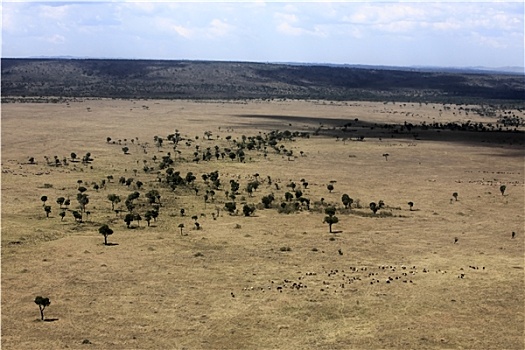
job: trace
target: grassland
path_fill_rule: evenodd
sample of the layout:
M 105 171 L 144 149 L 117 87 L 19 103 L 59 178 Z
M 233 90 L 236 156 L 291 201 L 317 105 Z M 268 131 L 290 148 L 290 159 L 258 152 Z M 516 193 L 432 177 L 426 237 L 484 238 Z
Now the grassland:
M 366 102 L 278 101 L 191 101 L 87 99 L 60 103 L 11 103 L 2 105 L 2 339 L 2 349 L 438 349 L 524 349 L 524 150 L 523 126 L 495 131 L 421 129 L 401 132 L 399 125 L 440 122 L 497 124 L 501 111 L 490 117 L 463 111 L 468 106 Z M 232 148 L 243 136 L 264 136 L 274 130 L 306 133 L 310 136 L 279 140 L 288 154 L 271 149 L 247 151 L 244 163 L 230 158 L 193 161 L 195 150 Z M 144 194 L 154 188 L 161 194 L 159 216 L 148 228 L 145 219 L 126 228 L 124 199 L 135 190 L 140 193 L 134 210 L 142 215 L 150 208 Z M 193 186 L 180 185 L 173 191 L 162 181 L 166 169 L 159 169 L 159 160 L 169 152 L 183 177 L 190 171 L 197 177 Z M 312 204 L 287 214 L 278 212 L 289 183 L 295 182 Z M 258 206 L 253 216 L 231 215 L 224 210 L 231 179 L 240 182 L 237 209 L 245 203 Z M 76 198 L 79 185 L 87 187 L 89 216 L 80 223 L 75 221 L 70 211 L 79 210 Z M 211 187 L 200 176 L 218 170 L 221 182 L 213 199 L 204 202 L 204 195 Z M 323 221 L 325 206 L 336 205 L 339 221 L 331 234 Z M 45 311 L 47 322 L 41 322 L 34 298 L 39 295 L 50 298 L 51 304 Z M 71 197 L 71 205 L 62 221 L 56 197 Z M 97 228 L 106 223 L 114 230 L 106 247 Z M 122 213 L 113 212 L 107 195 L 120 195 Z M 81 158 L 89 151 L 93 160 L 87 164 L 70 161 L 72 151 Z M 271 209 L 263 209 L 261 198 L 271 193 L 276 197 Z M 177 130 L 182 138 L 175 150 L 166 137 Z M 383 200 L 386 206 L 374 216 L 367 204 Z M 344 209 L 340 198 L 346 193 L 355 200 L 351 209 Z M 249 182 L 261 182 L 251 196 L 244 190 Z M 44 157 L 52 160 L 67 158 L 67 165 L 48 165 Z M 40 197 L 46 195 L 52 213 L 47 217 Z M 119 177 L 135 179 L 130 186 L 118 184 Z M 110 175 L 115 179 L 97 190 L 93 189 Z M 164 138 L 162 147 L 155 146 L 154 136 Z M 202 229 L 196 230 L 192 216 L 196 216 Z M 522 110 L 506 111 L 523 118 Z M 385 125 L 398 125 L 396 133 Z M 154 169 L 145 173 L 144 164 Z M 331 181 L 335 190 L 326 190 Z

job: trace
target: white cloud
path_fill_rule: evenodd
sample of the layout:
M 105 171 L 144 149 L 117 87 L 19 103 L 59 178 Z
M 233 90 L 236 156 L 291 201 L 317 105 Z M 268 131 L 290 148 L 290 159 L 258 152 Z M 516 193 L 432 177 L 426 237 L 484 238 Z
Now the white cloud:
M 49 37 L 44 37 L 43 40 L 53 44 L 61 44 L 65 42 L 66 40 L 64 36 L 57 34 L 56 34 Z
M 209 27 L 204 29 L 208 34 L 208 36 L 213 37 L 220 37 L 224 36 L 228 34 L 236 28 L 224 21 L 222 21 L 218 19 L 213 19 L 210 24 Z

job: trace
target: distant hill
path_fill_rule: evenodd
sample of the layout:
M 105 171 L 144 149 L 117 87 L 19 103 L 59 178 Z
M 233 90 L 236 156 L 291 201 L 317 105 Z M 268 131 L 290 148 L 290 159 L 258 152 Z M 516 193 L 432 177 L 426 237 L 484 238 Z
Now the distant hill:
M 1 62 L 1 86 L 3 99 L 20 96 L 33 97 L 43 96 L 70 97 L 193 99 L 233 99 L 278 98 L 339 100 L 369 100 L 461 103 L 478 102 L 523 102 L 525 98 L 525 79 L 523 74 L 484 72 L 479 69 L 440 71 L 436 68 L 409 68 L 302 64 L 199 61 L 137 60 L 109 59 L 43 59 L 15 59 L 3 58 Z

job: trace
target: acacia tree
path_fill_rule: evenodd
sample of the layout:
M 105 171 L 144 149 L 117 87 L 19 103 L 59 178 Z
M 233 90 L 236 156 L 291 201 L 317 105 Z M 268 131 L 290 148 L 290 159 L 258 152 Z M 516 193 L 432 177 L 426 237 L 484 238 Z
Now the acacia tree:
M 266 196 L 265 196 L 261 198 L 262 203 L 264 206 L 264 208 L 269 209 L 271 207 L 271 203 L 273 202 L 275 198 L 274 198 L 273 194 L 271 194 Z
M 181 232 L 181 237 L 183 234 L 183 232 L 184 224 L 182 223 L 177 226 L 179 227 Z
M 45 204 L 48 199 L 48 197 L 44 195 L 45 196 L 41 196 L 41 198 L 40 198 L 43 203 L 43 206 L 45 206 Z
M 82 193 L 78 193 L 77 196 L 77 200 L 80 206 L 81 211 L 84 211 L 84 213 L 86 209 L 86 205 L 89 203 L 89 199 L 87 194 Z
M 227 211 L 231 214 L 233 214 L 235 212 L 236 208 L 236 203 L 234 202 L 226 202 L 224 206 Z
M 409 205 L 410 209 L 411 212 L 413 209 L 414 203 L 411 201 L 407 203 Z
M 134 218 L 133 214 L 129 213 L 127 214 L 126 215 L 124 219 L 124 223 L 125 222 L 128 229 L 130 228 L 131 223 L 134 219 Z
M 327 187 L 327 188 L 329 191 L 330 194 L 334 189 L 334 186 L 332 184 L 328 184 Z
M 456 192 L 455 192 L 451 195 L 456 199 L 454 200 L 458 201 L 458 193 Z
M 257 209 L 255 207 L 252 203 L 251 205 L 245 204 L 243 207 L 243 211 L 244 215 L 248 217 L 249 216 Z
M 148 210 L 144 215 L 144 218 L 147 223 L 148 227 L 150 226 L 150 222 L 153 216 L 152 217 L 152 212 Z
M 51 214 L 51 206 L 47 205 L 48 206 L 44 206 L 44 211 L 46 212 L 46 216 L 48 219 L 50 212 Z
M 325 217 L 323 222 L 328 224 L 329 226 L 329 232 L 332 233 L 332 225 L 336 223 L 338 223 L 339 219 L 335 215 L 336 211 L 335 207 L 330 207 L 332 206 L 325 208 L 325 214 L 327 214 L 327 216 Z
M 121 200 L 119 196 L 115 194 L 109 194 L 107 197 L 107 198 L 111 203 L 111 209 L 113 212 L 114 208 L 114 205 L 119 203 Z
M 376 213 L 380 208 L 375 202 L 371 202 L 369 205 L 370 209 L 372 210 L 375 215 Z
M 103 225 L 98 229 L 99 233 L 103 235 L 104 237 L 104 245 L 108 245 L 107 240 L 107 236 L 113 234 L 113 230 L 106 224 Z
M 71 213 L 73 214 L 75 221 L 76 221 L 80 223 L 82 222 L 82 214 L 76 210 Z
M 347 194 L 343 194 L 341 199 L 343 204 L 346 207 L 344 208 L 349 208 L 353 202 L 353 199 Z
M 502 195 L 504 195 L 506 188 L 506 186 L 505 185 L 501 185 L 500 187 L 500 191 Z
M 39 307 L 41 318 L 42 322 L 44 319 L 44 309 L 51 304 L 49 298 L 45 298 L 41 296 L 37 296 L 34 301 Z
M 65 200 L 65 198 L 63 197 L 59 197 L 59 199 L 58 197 L 56 201 L 57 203 L 58 205 L 59 203 L 59 208 L 62 209 L 62 205 L 64 204 Z

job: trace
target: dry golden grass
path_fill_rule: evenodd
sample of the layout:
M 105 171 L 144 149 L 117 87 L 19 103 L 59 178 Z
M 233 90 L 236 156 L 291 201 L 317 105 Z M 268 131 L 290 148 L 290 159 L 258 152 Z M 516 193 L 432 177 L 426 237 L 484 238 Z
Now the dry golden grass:
M 88 100 L 66 104 L 3 104 L 2 110 L 2 349 L 379 349 L 426 349 L 437 348 L 472 349 L 524 349 L 524 219 L 523 144 L 451 142 L 391 138 L 365 138 L 365 142 L 338 141 L 331 135 L 330 119 L 355 119 L 375 123 L 470 120 L 488 122 L 489 118 L 451 114 L 453 110 L 439 113 L 439 106 L 371 103 L 325 103 L 293 101 L 221 102 Z M 280 191 L 264 182 L 251 198 L 242 190 L 237 202 L 260 203 L 262 196 L 274 192 L 278 206 L 289 182 L 304 179 L 310 183 L 304 193 L 313 203 L 322 199 L 341 207 L 341 194 L 347 193 L 364 207 L 338 213 L 337 234 L 329 234 L 321 209 L 280 215 L 275 209 L 257 210 L 254 217 L 232 216 L 222 211 L 217 221 L 211 216 L 226 200 L 223 190 L 217 191 L 215 202 L 205 205 L 202 197 L 205 187 L 200 175 L 217 169 L 226 188 L 230 179 L 240 177 L 241 191 L 255 172 L 280 184 Z M 191 157 L 197 143 L 201 148 L 228 145 L 225 136 L 255 135 L 276 129 L 315 132 L 322 117 L 323 127 L 319 135 L 283 143 L 296 154 L 292 161 L 271 151 L 266 160 L 260 153 L 250 152 L 246 163 L 226 160 L 192 163 Z M 167 141 L 159 151 L 153 144 L 153 136 L 165 137 L 176 129 L 195 142 L 191 147 L 179 146 L 186 161 L 174 165 L 184 175 L 191 170 L 201 191 L 198 197 L 190 190 L 167 191 L 155 181 L 157 175 L 142 172 L 143 162 L 173 151 Z M 106 195 L 114 192 L 124 198 L 135 189 L 117 184 L 119 176 L 132 177 L 145 183 L 139 202 L 145 203 L 144 193 L 153 187 L 161 191 L 163 205 L 157 222 L 131 229 L 112 210 Z M 112 174 L 116 180 L 97 192 L 89 187 L 91 216 L 82 224 L 75 223 L 69 212 L 61 222 L 56 198 L 70 196 L 74 210 L 78 181 L 97 182 Z M 69 157 L 71 152 L 93 154 L 92 168 L 78 163 L 60 167 L 46 166 L 43 156 Z M 49 322 L 41 322 L 33 299 L 39 294 L 52 300 L 45 312 Z M 372 217 L 367 203 L 384 199 L 390 216 Z M 117 245 L 105 246 L 97 228 L 106 223 L 116 231 L 108 240 Z M 53 210 L 47 219 L 39 197 L 46 195 Z M 193 230 L 192 215 L 198 215 L 203 230 Z M 248 118 L 241 115 L 303 117 L 299 118 Z M 107 137 L 124 140 L 120 146 L 106 143 Z M 213 132 L 213 141 L 204 140 L 204 130 Z M 337 181 L 331 194 L 325 187 L 331 180 Z M 147 154 L 135 143 L 149 143 Z M 499 184 L 507 184 L 505 196 L 500 195 Z M 37 165 L 26 164 L 30 156 L 36 157 Z M 130 149 L 129 156 L 122 153 L 124 142 Z M 180 236 L 179 223 L 185 223 L 184 236 Z M 458 201 L 451 200 L 453 191 L 459 193 Z M 179 208 L 185 208 L 187 215 L 180 217 Z M 292 289 L 294 282 L 307 287 Z M 414 201 L 413 212 L 406 204 Z M 391 154 L 387 162 L 382 154 Z

